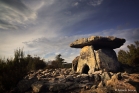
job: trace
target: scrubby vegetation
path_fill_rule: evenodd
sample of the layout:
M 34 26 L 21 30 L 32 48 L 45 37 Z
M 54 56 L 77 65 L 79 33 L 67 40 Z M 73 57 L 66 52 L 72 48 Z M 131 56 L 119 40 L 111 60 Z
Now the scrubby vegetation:
M 23 51 L 23 49 L 18 49 L 16 50 L 15 50 L 14 54 L 14 58 L 8 59 L 2 59 L 1 57 L 0 62 L 0 93 L 4 93 L 8 91 L 13 89 L 22 78 L 23 80 L 23 78 L 29 71 L 41 69 L 48 68 L 67 68 L 71 67 L 71 63 L 67 64 L 66 63 L 62 57 L 61 59 L 61 54 L 57 55 L 55 59 L 51 63 L 51 65 L 45 64 L 48 63 L 44 61 L 44 60 L 37 56 L 33 57 L 30 55 L 28 54 L 26 57 Z
M 72 64 L 70 63 L 64 62 L 64 60 L 65 59 L 61 58 L 61 54 L 58 54 L 55 58 L 55 60 L 51 61 L 51 65 L 47 65 L 46 69 L 47 68 L 71 68 Z
M 127 46 L 128 50 L 127 51 L 123 50 L 120 50 L 118 53 L 118 57 L 119 63 L 120 61 L 123 65 L 124 64 L 134 67 L 135 66 L 139 66 L 139 41 L 135 41 L 134 43 L 136 44 L 131 44 Z
M 14 57 L 14 59 L 10 59 L 4 60 L 5 59 L 0 59 L 0 93 L 3 93 L 9 90 L 10 90 L 15 87 L 19 80 L 20 80 L 31 70 L 35 70 L 42 69 L 46 67 L 46 65 L 44 61 L 45 60 L 40 59 L 40 57 L 33 57 L 30 55 L 28 55 L 25 57 L 22 49 L 17 49 L 19 50 L 15 50 Z

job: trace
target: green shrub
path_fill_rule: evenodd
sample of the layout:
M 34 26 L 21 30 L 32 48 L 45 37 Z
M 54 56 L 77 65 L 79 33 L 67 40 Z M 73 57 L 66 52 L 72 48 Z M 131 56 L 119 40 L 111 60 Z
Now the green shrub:
M 26 57 L 25 58 L 24 53 L 22 49 L 17 49 L 19 50 L 15 50 L 14 57 L 14 59 L 8 59 L 6 60 L 0 59 L 0 93 L 3 93 L 10 90 L 16 86 L 17 84 L 29 71 L 34 70 L 42 69 L 46 67 L 46 65 L 44 61 L 45 60 L 41 60 L 40 57 L 32 57 L 29 55 Z
M 65 63 L 63 58 L 61 58 L 61 54 L 57 54 L 59 55 L 56 55 L 55 60 L 51 61 L 51 66 L 48 67 L 51 68 L 49 67 L 55 68 L 62 68 L 63 67 L 62 64 Z
M 130 66 L 139 66 L 139 41 L 135 41 L 135 44 L 131 44 L 127 46 L 128 50 L 128 51 L 122 50 L 121 49 L 118 53 L 118 58 L 119 62 L 123 63 L 121 64 L 126 64 Z
M 48 69 L 51 68 L 53 69 L 58 68 L 71 68 L 72 67 L 71 63 L 64 62 L 64 60 L 65 59 L 61 58 L 61 54 L 57 54 L 59 55 L 56 55 L 55 60 L 51 61 L 51 65 L 47 65 L 46 69 L 47 67 Z

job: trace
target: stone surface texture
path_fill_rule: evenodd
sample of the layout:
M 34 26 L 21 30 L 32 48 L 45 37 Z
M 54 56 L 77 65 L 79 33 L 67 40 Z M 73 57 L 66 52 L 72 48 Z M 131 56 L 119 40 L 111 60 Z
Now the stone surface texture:
M 66 69 L 64 68 L 60 68 L 58 69 L 47 69 L 30 72 L 27 76 L 25 76 L 23 80 L 19 81 L 16 88 L 13 92 L 9 92 L 12 93 L 120 93 L 122 92 L 117 90 L 120 89 L 124 89 L 128 90 L 123 93 L 138 93 L 139 91 L 139 86 L 138 88 L 139 82 L 139 74 L 131 74 L 123 72 L 117 73 L 112 73 L 111 71 L 111 76 L 109 72 L 96 73 L 92 74 L 78 74 L 80 73 L 67 74 L 62 72 L 64 71 L 68 73 L 73 70 L 70 68 Z M 53 74 L 51 73 L 56 73 L 58 74 Z M 33 78 L 32 76 L 33 74 Z M 58 72 L 60 73 L 57 73 Z M 33 79 L 30 79 L 31 78 Z M 131 91 L 128 91 L 129 90 Z
M 115 51 L 112 49 L 100 49 L 95 52 L 96 56 L 96 60 L 99 68 L 105 70 L 109 72 L 118 72 L 119 69 L 120 71 L 121 66 L 120 68 L 120 63 L 118 61 Z
M 92 46 L 86 46 L 82 48 L 80 52 L 80 56 L 78 61 L 77 72 L 79 73 L 83 73 L 94 72 L 94 70 L 96 67 L 96 63 L 94 51 Z
M 92 37 L 78 39 L 70 44 L 70 47 L 75 48 L 83 48 L 85 46 L 93 45 L 94 46 L 94 50 L 97 50 L 103 48 L 108 48 L 113 49 L 118 48 L 124 44 L 126 40 L 122 38 L 118 38 L 113 36 L 104 37 L 100 36 L 90 36 Z
M 106 37 L 98 36 L 92 36 L 88 38 L 82 38 L 77 40 L 70 44 L 70 47 L 77 48 L 81 48 L 80 55 L 77 61 L 77 58 L 73 60 L 72 66 L 73 72 L 82 73 L 90 73 L 88 74 L 94 73 L 94 72 L 99 70 L 111 72 L 118 72 L 121 68 L 120 63 L 118 62 L 116 54 L 114 50 L 112 49 L 118 48 L 125 43 L 126 40 L 122 38 L 119 38 L 111 36 Z
M 77 56 L 72 62 L 72 71 L 75 72 L 77 71 L 78 62 L 79 58 L 79 56 Z

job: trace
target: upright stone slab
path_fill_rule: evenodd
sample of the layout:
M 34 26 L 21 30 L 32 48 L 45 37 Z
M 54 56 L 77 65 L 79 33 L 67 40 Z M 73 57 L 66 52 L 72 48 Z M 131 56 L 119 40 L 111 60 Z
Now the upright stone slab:
M 120 63 L 118 62 L 116 54 L 114 50 L 112 49 L 100 49 L 95 52 L 96 56 L 96 60 L 99 68 L 103 70 L 105 70 L 109 72 L 109 71 L 114 72 L 116 72 L 120 70 Z
M 78 61 L 77 72 L 80 73 L 86 73 L 86 74 L 91 72 L 95 72 L 94 71 L 96 67 L 96 60 L 94 52 L 93 46 L 85 46 L 81 49 L 80 54 L 80 56 Z
M 77 70 L 78 63 L 79 57 L 78 55 L 72 62 L 72 72 L 76 72 Z

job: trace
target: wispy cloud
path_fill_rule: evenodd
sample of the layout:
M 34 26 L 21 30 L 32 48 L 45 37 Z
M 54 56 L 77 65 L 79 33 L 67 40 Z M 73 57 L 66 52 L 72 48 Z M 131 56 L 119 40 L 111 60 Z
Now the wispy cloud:
M 91 0 L 87 3 L 90 5 L 94 6 L 94 7 L 99 5 L 104 1 L 102 0 Z
M 106 14 L 109 12 L 105 12 L 104 9 L 112 9 L 103 7 L 106 3 L 103 4 L 104 0 L 48 0 L 1 0 L 0 3 L 0 45 L 0 56 L 4 56 L 9 57 L 13 55 L 14 48 L 15 49 L 24 47 L 24 51 L 33 55 L 37 55 L 46 59 L 54 59 L 55 55 L 61 53 L 63 58 L 65 58 L 67 62 L 71 62 L 79 53 L 80 49 L 76 49 L 72 48 L 69 47 L 69 44 L 79 38 L 88 37 L 92 35 L 108 36 L 113 35 L 111 36 L 121 37 L 125 38 L 127 41 L 121 48 L 121 49 L 125 49 L 125 45 L 132 43 L 134 41 L 139 39 L 137 35 L 139 34 L 139 28 L 130 29 L 126 29 L 128 25 L 128 24 L 123 26 L 119 25 L 119 23 L 114 24 L 114 19 L 109 18 L 111 14 Z M 109 10 L 107 11 L 111 11 L 115 12 L 113 10 Z M 108 24 L 112 24 L 112 26 L 110 25 Z M 12 30 L 15 29 L 17 30 Z
M 9 29 L 16 29 L 21 25 L 19 24 L 24 24 L 24 22 L 36 19 L 36 15 L 35 12 L 32 11 L 27 7 L 19 0 L 14 0 L 16 1 L 10 0 L 1 0 L 0 3 L 0 29 L 6 29 L 4 30 Z
M 126 47 L 127 45 L 132 43 L 137 40 L 139 40 L 138 33 L 139 35 L 139 28 L 135 28 L 137 29 L 130 29 L 118 30 L 112 29 L 106 30 L 99 32 L 98 32 L 82 35 L 67 36 L 59 37 L 51 38 L 51 39 L 43 37 L 41 38 L 36 39 L 32 41 L 27 42 L 23 42 L 27 47 L 34 48 L 34 53 L 39 54 L 47 59 L 53 59 L 55 54 L 61 53 L 66 60 L 67 62 L 71 62 L 78 54 L 79 56 L 79 53 L 80 49 L 78 49 L 70 48 L 69 44 L 77 39 L 91 36 L 91 35 L 108 36 L 113 36 L 121 38 L 125 38 L 127 42 L 120 48 L 118 49 L 116 49 L 116 53 L 117 51 L 118 53 L 119 49 L 126 49 Z M 36 50 L 40 50 L 38 51 L 36 53 Z M 33 54 L 33 51 L 32 52 Z
M 71 5 L 76 6 L 80 5 L 79 4 L 79 2 L 75 2 Z

